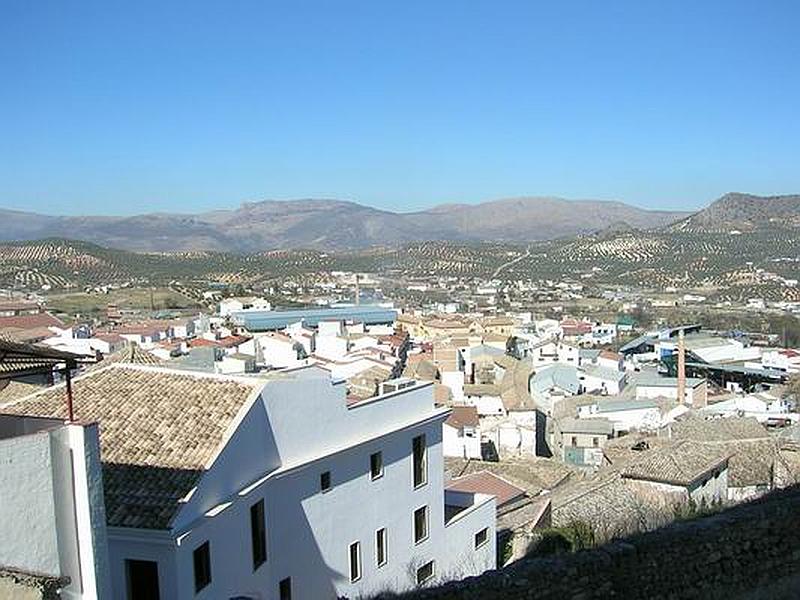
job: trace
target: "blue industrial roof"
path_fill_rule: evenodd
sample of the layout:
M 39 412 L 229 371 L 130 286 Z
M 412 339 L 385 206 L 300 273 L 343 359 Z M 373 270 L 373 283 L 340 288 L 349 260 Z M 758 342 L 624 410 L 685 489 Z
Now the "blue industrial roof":
M 239 311 L 232 313 L 233 320 L 238 324 L 253 332 L 283 329 L 287 326 L 301 321 L 308 326 L 315 327 L 322 321 L 360 321 L 366 325 L 385 324 L 391 324 L 396 320 L 397 312 L 392 309 L 373 306 L 356 306 L 352 307 L 290 310 L 282 311 L 261 311 L 255 310 Z

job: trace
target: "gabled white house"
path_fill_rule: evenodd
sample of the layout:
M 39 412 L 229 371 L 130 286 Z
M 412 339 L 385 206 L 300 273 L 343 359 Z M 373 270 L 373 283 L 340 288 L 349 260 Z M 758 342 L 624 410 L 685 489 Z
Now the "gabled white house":
M 477 574 L 495 566 L 495 501 L 493 496 L 445 492 L 441 429 L 451 410 L 434 405 L 432 384 L 409 380 L 382 395 L 354 403 L 346 402 L 344 382 L 332 380 L 326 371 L 312 366 L 267 377 L 226 376 L 119 363 L 91 371 L 73 381 L 76 418 L 99 425 L 112 597 L 123 599 L 203 600 L 236 598 L 327 599 L 360 597 Z M 0 412 L 65 418 L 65 387 L 56 386 L 0 407 Z
M 482 456 L 481 451 L 481 428 L 477 409 L 473 406 L 452 406 L 452 412 L 443 425 L 443 452 L 444 456 L 475 459 L 480 460 Z

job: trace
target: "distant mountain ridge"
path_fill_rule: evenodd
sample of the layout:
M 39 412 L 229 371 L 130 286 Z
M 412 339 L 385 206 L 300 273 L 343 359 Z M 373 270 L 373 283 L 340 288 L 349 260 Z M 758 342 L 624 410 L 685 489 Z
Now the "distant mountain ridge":
M 242 252 L 255 252 L 278 248 L 308 248 L 330 250 L 359 249 L 374 246 L 392 246 L 415 241 L 491 241 L 522 242 L 544 240 L 590 233 L 620 224 L 639 229 L 662 227 L 688 215 L 681 212 L 640 209 L 620 202 L 552 198 L 524 197 L 492 201 L 474 205 L 448 204 L 417 212 L 399 213 L 375 208 L 348 201 L 320 199 L 248 202 L 235 209 L 193 214 L 155 213 L 122 217 L 100 216 L 54 216 L 0 209 L 0 241 L 66 238 L 86 241 L 109 247 L 142 252 L 208 250 Z
M 670 229 L 692 231 L 728 231 L 737 230 L 743 232 L 753 231 L 768 228 L 800 228 L 800 195 L 762 196 L 735 192 L 726 194 L 702 210 L 672 225 Z

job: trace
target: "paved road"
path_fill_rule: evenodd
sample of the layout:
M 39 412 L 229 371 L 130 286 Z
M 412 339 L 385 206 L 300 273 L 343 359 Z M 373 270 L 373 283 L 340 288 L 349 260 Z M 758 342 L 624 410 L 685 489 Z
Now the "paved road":
M 521 255 L 499 266 L 492 275 L 491 279 L 495 279 L 499 274 L 503 270 L 512 265 L 520 261 L 529 256 L 530 256 L 531 252 L 530 247 L 528 247 L 523 255 Z

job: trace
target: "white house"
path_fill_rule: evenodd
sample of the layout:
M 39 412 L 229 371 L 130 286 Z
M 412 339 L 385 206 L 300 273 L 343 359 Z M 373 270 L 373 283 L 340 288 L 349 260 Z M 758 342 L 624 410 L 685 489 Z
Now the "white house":
M 249 310 L 258 311 L 271 311 L 271 303 L 260 297 L 231 297 L 222 299 L 219 303 L 219 307 L 218 312 L 221 317 L 227 317 L 236 312 Z
M 480 460 L 482 456 L 481 449 L 481 431 L 477 409 L 473 406 L 452 406 L 452 412 L 443 425 L 443 452 L 444 456 L 476 459 Z
M 613 424 L 615 436 L 633 431 L 656 431 L 662 424 L 660 408 L 655 402 L 646 400 L 630 400 L 604 399 L 593 404 L 579 407 L 579 418 L 586 418 L 603 417 Z
M 333 381 L 325 371 L 312 367 L 260 377 L 236 377 L 118 363 L 91 371 L 73 381 L 76 418 L 99 426 L 112 593 L 102 598 L 201 600 L 236 598 L 326 599 L 369 596 L 385 590 L 399 591 L 448 579 L 478 574 L 496 565 L 494 496 L 445 492 L 441 429 L 451 409 L 434 406 L 433 384 L 412 382 L 406 386 L 360 402 L 347 403 L 344 383 Z M 65 387 L 59 385 L 1 407 L 2 412 L 65 417 Z M 0 504 L 0 523 L 18 517 Z M 23 531 L 35 531 L 36 519 L 17 523 Z M 91 500 L 99 511 L 102 499 L 95 495 Z
M 267 366 L 275 368 L 292 368 L 304 364 L 307 354 L 303 345 L 291 337 L 281 332 L 268 332 L 253 339 L 256 346 L 256 355 L 261 363 Z
M 610 369 L 603 366 L 589 364 L 580 367 L 578 371 L 578 377 L 584 390 L 589 393 L 595 393 L 603 395 L 619 395 L 624 387 L 626 379 L 626 373 L 617 369 Z
M 678 379 L 671 377 L 652 377 L 639 379 L 636 384 L 636 400 L 666 398 L 678 401 Z M 707 381 L 703 378 L 693 378 L 687 377 L 686 379 L 684 403 L 689 404 L 696 408 L 701 408 L 707 404 Z

